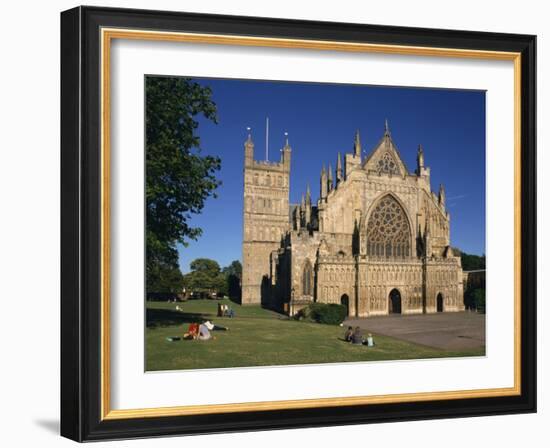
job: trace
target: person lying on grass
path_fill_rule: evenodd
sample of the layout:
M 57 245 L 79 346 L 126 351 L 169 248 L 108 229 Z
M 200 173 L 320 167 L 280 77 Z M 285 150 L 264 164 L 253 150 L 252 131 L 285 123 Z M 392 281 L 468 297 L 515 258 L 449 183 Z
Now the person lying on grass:
M 210 331 L 228 331 L 229 329 L 230 328 L 218 325 L 213 324 L 211 321 L 208 320 L 204 322 L 204 324 L 208 329 Z

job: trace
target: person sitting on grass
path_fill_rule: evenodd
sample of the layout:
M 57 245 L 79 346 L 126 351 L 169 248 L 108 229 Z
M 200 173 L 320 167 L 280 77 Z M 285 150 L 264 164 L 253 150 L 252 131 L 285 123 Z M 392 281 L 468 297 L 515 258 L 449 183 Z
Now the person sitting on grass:
M 345 342 L 352 342 L 353 330 L 352 326 L 348 326 L 348 327 L 344 335 L 344 338 Z
M 196 323 L 190 323 L 189 326 L 188 330 L 183 336 L 184 339 L 190 339 L 194 340 L 198 338 L 199 332 L 199 325 Z
M 232 318 L 236 315 L 235 314 L 234 310 L 230 307 L 226 305 L 225 311 L 224 312 L 224 316 L 231 318 Z
M 198 340 L 209 340 L 211 337 L 210 331 L 208 329 L 204 324 L 200 324 L 199 327 Z
M 204 324 L 208 329 L 210 331 L 228 331 L 229 329 L 230 328 L 218 325 L 213 324 L 211 321 L 208 320 L 204 322 Z
M 199 327 L 199 331 L 198 340 L 205 341 L 210 339 L 214 339 L 216 338 L 212 336 L 206 325 L 202 324 Z
M 354 344 L 358 345 L 362 345 L 364 341 L 362 331 L 359 326 L 357 326 L 354 331 L 352 337 L 351 342 Z
M 369 333 L 366 340 L 366 345 L 369 347 L 373 347 L 375 345 L 373 337 L 371 333 Z

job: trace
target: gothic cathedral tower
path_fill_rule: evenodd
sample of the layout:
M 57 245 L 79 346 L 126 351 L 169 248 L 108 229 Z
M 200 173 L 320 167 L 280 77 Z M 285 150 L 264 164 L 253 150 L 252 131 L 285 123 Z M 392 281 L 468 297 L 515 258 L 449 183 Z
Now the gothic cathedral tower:
M 269 299 L 265 297 L 269 289 L 268 284 L 271 270 L 270 261 L 270 254 L 280 248 L 281 240 L 289 228 L 289 190 L 291 151 L 287 137 L 281 153 L 280 162 L 260 161 L 254 160 L 254 145 L 250 132 L 244 145 L 245 155 L 244 162 L 243 253 L 242 304 L 259 304 Z

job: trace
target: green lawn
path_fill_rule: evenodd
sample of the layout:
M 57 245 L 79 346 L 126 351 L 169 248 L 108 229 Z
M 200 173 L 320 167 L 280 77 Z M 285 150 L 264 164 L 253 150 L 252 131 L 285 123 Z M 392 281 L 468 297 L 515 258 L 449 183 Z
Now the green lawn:
M 147 302 L 146 355 L 146 371 L 253 366 L 284 365 L 337 362 L 366 361 L 484 355 L 484 348 L 466 351 L 445 351 L 375 334 L 376 347 L 356 346 L 342 341 L 344 329 L 340 327 L 296 321 L 257 306 L 240 306 L 227 300 L 220 301 L 229 304 L 236 312 L 236 318 L 216 318 L 217 300 L 192 300 L 183 303 Z M 230 331 L 214 331 L 215 340 L 203 341 L 182 340 L 173 342 L 165 340 L 170 336 L 182 336 L 190 322 L 199 322 L 207 318 L 218 324 L 229 327 Z M 184 310 L 176 311 L 176 305 Z

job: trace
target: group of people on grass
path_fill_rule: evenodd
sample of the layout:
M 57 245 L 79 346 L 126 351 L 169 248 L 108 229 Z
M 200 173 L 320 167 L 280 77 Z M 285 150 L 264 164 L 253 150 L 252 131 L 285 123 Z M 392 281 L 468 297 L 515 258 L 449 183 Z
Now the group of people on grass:
M 234 311 L 229 305 L 220 303 L 218 304 L 217 315 L 219 317 L 227 317 L 231 318 L 235 317 L 235 313 Z
M 205 341 L 212 339 L 217 339 L 210 332 L 217 331 L 228 331 L 230 328 L 213 324 L 211 321 L 207 320 L 200 324 L 196 323 L 189 324 L 188 331 L 183 335 L 184 339 L 199 340 Z
M 206 320 L 201 323 L 190 323 L 187 332 L 183 334 L 183 339 L 192 340 L 199 340 L 204 341 L 217 338 L 210 333 L 214 331 L 228 331 L 229 328 L 219 325 L 215 325 L 210 320 Z M 235 316 L 235 312 L 226 304 L 218 304 L 218 317 L 228 317 L 232 318 Z M 176 305 L 176 311 L 183 311 L 183 309 Z
M 217 338 L 210 332 L 217 331 L 229 331 L 228 327 L 213 324 L 210 320 L 206 320 L 201 323 L 190 323 L 188 330 L 183 336 L 184 339 L 204 341 Z M 356 325 L 355 329 L 349 325 L 344 335 L 344 340 L 349 343 L 356 345 L 365 345 L 372 348 L 375 345 L 373 336 L 369 332 L 366 338 L 365 338 L 360 327 Z M 228 317 L 232 318 L 235 315 L 232 309 L 225 304 L 218 304 L 218 317 Z
M 344 335 L 344 340 L 349 343 L 357 345 L 368 345 L 366 346 L 371 347 L 375 346 L 373 337 L 371 333 L 368 333 L 367 337 L 365 338 L 361 329 L 358 325 L 354 330 L 352 326 L 349 326 Z

